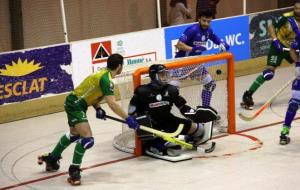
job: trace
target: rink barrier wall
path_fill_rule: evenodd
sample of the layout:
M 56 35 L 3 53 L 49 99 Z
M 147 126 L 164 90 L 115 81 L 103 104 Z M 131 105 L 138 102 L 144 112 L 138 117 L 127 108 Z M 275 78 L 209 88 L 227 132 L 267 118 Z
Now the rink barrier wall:
M 54 54 L 57 58 L 57 63 L 62 71 L 71 74 L 73 86 L 77 86 L 83 78 L 102 67 L 105 66 L 106 60 L 105 54 L 119 53 L 125 56 L 125 65 L 124 70 L 126 71 L 127 65 L 132 67 L 170 58 L 170 51 L 174 56 L 174 44 L 178 40 L 171 34 L 181 32 L 191 24 L 182 25 L 148 30 L 117 35 L 80 41 L 72 42 L 68 44 L 60 44 L 53 46 L 2 53 L 0 55 L 0 94 L 3 93 L 3 83 L 6 84 L 2 77 L 1 69 L 5 69 L 6 65 L 12 65 L 12 61 L 17 62 L 18 56 L 22 58 L 22 62 L 26 59 L 31 60 L 41 60 L 41 62 L 51 62 L 53 56 L 49 56 L 49 51 L 65 45 L 69 47 L 69 51 L 62 54 Z M 254 14 L 227 18 L 214 20 L 212 23 L 212 27 L 221 38 L 232 45 L 231 52 L 236 55 L 235 66 L 235 76 L 239 76 L 251 74 L 259 72 L 265 67 L 266 57 L 255 57 L 257 54 L 252 53 L 254 45 L 250 45 L 250 39 L 252 44 L 264 41 L 266 37 L 255 42 L 249 35 L 251 28 L 249 24 L 254 18 L 264 20 L 264 22 L 269 22 L 270 15 L 274 17 L 274 12 L 278 12 L 278 9 L 258 15 L 260 13 Z M 58 94 L 48 92 L 42 95 L 41 98 L 34 97 L 25 101 L 0 104 L 0 123 L 8 122 L 31 117 L 63 111 L 63 104 L 66 91 Z M 217 53 L 217 46 L 213 46 L 209 45 L 210 47 L 206 54 Z M 73 67 L 67 68 L 64 59 L 68 58 L 68 52 L 71 56 L 70 62 Z M 261 32 L 261 22 L 257 22 L 257 27 L 254 21 L 254 28 L 256 28 L 256 32 Z M 222 27 L 224 24 L 232 27 Z M 34 54 L 39 51 L 43 53 Z M 99 57 L 99 55 L 104 55 L 104 57 Z M 57 86 L 65 85 L 61 83 Z M 69 89 L 71 85 L 67 85 Z M 63 58 L 60 61 L 59 57 Z M 37 73 L 32 73 L 33 76 Z

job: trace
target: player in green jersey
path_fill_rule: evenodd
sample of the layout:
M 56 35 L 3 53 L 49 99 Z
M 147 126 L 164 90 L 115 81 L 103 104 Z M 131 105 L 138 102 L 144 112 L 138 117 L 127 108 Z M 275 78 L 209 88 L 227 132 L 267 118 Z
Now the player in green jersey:
M 297 31 L 299 31 L 300 21 L 300 0 L 296 0 L 294 6 L 294 11 L 283 14 L 273 25 L 271 24 L 268 28 L 272 41 L 269 52 L 267 58 L 267 65 L 262 73 L 257 77 L 248 90 L 244 92 L 241 104 L 242 107 L 246 109 L 253 109 L 254 102 L 252 96 L 256 91 L 265 81 L 269 81 L 274 77 L 276 68 L 281 65 L 283 59 L 286 59 L 290 63 L 294 63 L 290 56 L 288 49 L 295 38 Z
M 94 145 L 94 139 L 92 133 L 92 131 L 87 119 L 86 113 L 89 106 L 93 106 L 96 111 L 96 117 L 100 119 L 106 119 L 106 113 L 100 106 L 99 102 L 104 98 L 111 110 L 122 118 L 125 119 L 129 127 L 134 129 L 138 129 L 139 125 L 134 117 L 128 115 L 115 100 L 114 91 L 114 85 L 112 79 L 114 77 L 122 72 L 123 64 L 123 57 L 118 54 L 113 54 L 108 57 L 107 63 L 107 67 L 102 69 L 101 70 L 86 77 L 79 86 L 74 89 L 66 98 L 64 106 L 67 114 L 69 127 L 69 131 L 61 137 L 59 141 L 51 153 L 47 153 L 38 157 L 38 163 L 41 164 L 45 161 L 46 167 L 46 171 L 56 171 L 60 168 L 59 162 L 62 152 L 72 143 L 76 143 L 72 163 L 69 168 L 69 176 L 68 181 L 73 185 L 80 185 L 81 183 L 80 167 L 85 151 Z

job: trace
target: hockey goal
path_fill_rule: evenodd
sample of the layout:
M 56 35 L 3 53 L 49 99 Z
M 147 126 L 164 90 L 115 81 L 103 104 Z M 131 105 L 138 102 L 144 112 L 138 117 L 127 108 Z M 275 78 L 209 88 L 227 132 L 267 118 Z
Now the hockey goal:
M 133 90 L 140 85 L 149 82 L 148 69 L 151 64 L 164 64 L 170 71 L 172 78 L 180 83 L 180 94 L 187 100 L 187 104 L 193 107 L 195 107 L 202 104 L 201 95 L 205 73 L 203 73 L 203 67 L 207 68 L 208 72 L 216 82 L 217 85 L 215 89 L 212 93 L 211 106 L 217 110 L 221 118 L 218 122 L 219 127 L 225 128 L 227 132 L 231 134 L 236 132 L 235 125 L 235 110 L 234 75 L 234 61 L 232 53 L 222 53 L 213 55 L 191 57 L 180 59 L 175 59 L 168 61 L 161 61 L 143 64 L 143 66 L 137 69 L 130 69 L 128 66 L 126 71 L 121 76 L 117 77 L 117 81 L 122 106 L 126 109 L 133 94 Z M 132 153 L 138 156 L 142 155 L 142 149 L 140 140 L 135 135 L 134 131 L 125 126 L 124 126 L 121 133 L 114 138 L 113 146 L 118 149 L 125 152 Z M 182 117 L 174 105 L 171 113 Z

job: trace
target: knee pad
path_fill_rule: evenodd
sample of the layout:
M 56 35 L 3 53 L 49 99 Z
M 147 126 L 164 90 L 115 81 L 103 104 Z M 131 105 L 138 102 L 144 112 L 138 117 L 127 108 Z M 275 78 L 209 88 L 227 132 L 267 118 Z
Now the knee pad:
M 216 86 L 216 84 L 214 80 L 211 80 L 210 82 L 204 85 L 204 90 L 206 90 L 210 92 L 213 92 L 215 90 Z
M 270 69 L 265 69 L 263 72 L 263 78 L 267 81 L 271 80 L 274 76 L 274 71 Z
M 78 141 L 80 139 L 80 135 L 72 135 L 69 131 L 68 133 L 67 131 L 66 136 L 70 141 L 72 143 Z
M 80 144 L 81 142 L 82 147 L 85 149 L 90 149 L 94 144 L 94 138 L 92 137 L 85 137 L 87 138 L 82 138 Z
M 300 94 L 299 90 L 300 92 L 300 79 L 297 78 L 293 81 L 292 86 L 292 90 L 294 91 L 298 91 Z M 296 99 L 300 99 L 300 98 L 296 98 Z
M 288 107 L 288 110 L 291 111 L 296 112 L 298 110 L 299 106 L 300 100 L 295 99 L 291 98 L 293 99 L 290 99 Z

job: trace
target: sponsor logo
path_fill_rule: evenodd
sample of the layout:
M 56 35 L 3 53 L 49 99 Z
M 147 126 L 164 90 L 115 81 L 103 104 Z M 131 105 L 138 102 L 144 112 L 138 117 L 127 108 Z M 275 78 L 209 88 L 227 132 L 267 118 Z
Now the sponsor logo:
M 169 101 L 159 101 L 161 102 L 150 103 L 149 106 L 151 108 L 155 108 L 164 106 L 169 105 L 170 105 Z
M 91 45 L 92 63 L 94 64 L 99 63 L 106 62 L 108 57 L 112 54 L 112 50 L 111 41 L 102 41 L 104 42 L 100 42 L 92 43 Z
M 5 99 L 9 98 L 13 96 L 20 96 L 34 93 L 35 92 L 43 92 L 45 89 L 45 82 L 49 80 L 48 79 L 47 77 L 42 77 L 38 78 L 34 78 L 29 80 L 21 80 L 14 82 L 10 82 L 2 84 L 0 82 L 0 99 Z M 12 61 L 12 64 L 5 64 L 5 68 L 4 69 L 0 69 L 0 76 L 15 77 L 20 77 L 28 75 L 37 71 L 43 68 L 44 67 L 39 65 L 41 65 L 41 63 L 37 63 L 33 60 L 29 62 L 26 59 L 23 61 L 19 58 L 17 62 Z

